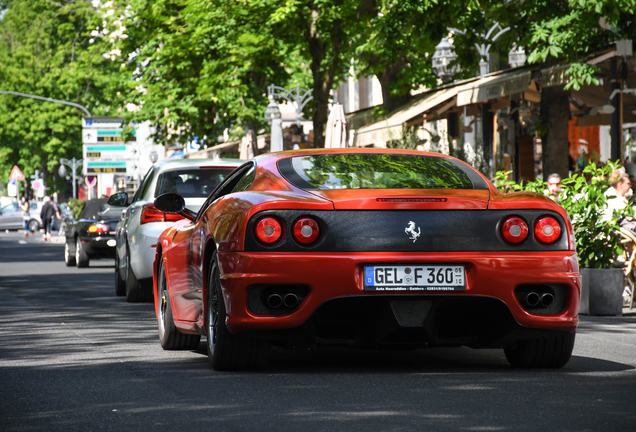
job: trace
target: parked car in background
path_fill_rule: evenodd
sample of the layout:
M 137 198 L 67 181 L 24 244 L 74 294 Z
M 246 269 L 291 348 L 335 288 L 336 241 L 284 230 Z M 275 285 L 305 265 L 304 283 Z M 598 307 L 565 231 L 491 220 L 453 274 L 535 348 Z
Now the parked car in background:
M 23 229 L 23 222 L 22 211 L 19 206 L 18 201 L 4 206 L 0 210 L 0 230 L 18 230 Z M 39 230 L 43 225 L 40 216 L 40 214 L 42 203 L 37 201 L 30 201 L 30 218 L 28 224 L 29 230 L 35 232 Z
M 78 218 L 70 216 L 66 218 L 64 259 L 66 266 L 88 267 L 91 259 L 114 258 L 115 254 L 115 230 L 120 218 L 123 206 L 112 206 L 107 203 L 107 198 L 90 200 L 86 202 Z
M 128 302 L 151 301 L 153 296 L 152 285 L 152 269 L 157 239 L 164 230 L 183 217 L 177 215 L 164 213 L 155 209 L 153 202 L 156 197 L 168 192 L 178 193 L 184 197 L 190 209 L 198 209 L 214 189 L 229 173 L 244 161 L 236 159 L 218 159 L 168 160 L 157 163 L 147 173 L 126 210 L 122 212 L 121 220 L 116 228 L 115 281 L 116 295 L 125 296 Z M 119 193 L 111 196 L 110 203 L 124 205 L 129 201 L 126 193 Z
M 309 347 L 330 344 L 403 349 L 436 346 L 466 346 L 474 348 L 502 348 L 508 361 L 515 367 L 560 368 L 569 361 L 574 344 L 581 285 L 572 227 L 564 208 L 537 193 L 500 193 L 482 174 L 460 160 L 440 154 L 410 150 L 356 149 L 299 150 L 261 155 L 239 167 L 212 194 L 197 214 L 187 209 L 187 203 L 178 194 L 165 194 L 155 199 L 155 208 L 185 217 L 161 234 L 157 247 L 154 272 L 156 284 L 155 304 L 160 344 L 165 349 L 195 349 L 205 334 L 211 366 L 218 370 L 253 369 L 265 366 L 269 345 Z

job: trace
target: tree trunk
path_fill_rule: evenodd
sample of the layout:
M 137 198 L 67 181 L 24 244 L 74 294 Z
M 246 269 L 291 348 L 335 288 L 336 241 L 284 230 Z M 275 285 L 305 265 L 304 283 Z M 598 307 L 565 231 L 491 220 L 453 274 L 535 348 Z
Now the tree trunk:
M 399 78 L 399 74 L 405 66 L 405 61 L 403 57 L 400 57 L 396 63 L 386 67 L 384 71 L 379 73 L 376 75 L 382 87 L 383 108 L 386 112 L 390 112 L 408 103 L 412 98 L 409 91 L 403 95 L 392 95 L 390 89 L 391 82 L 396 82 Z
M 543 169 L 543 179 L 545 180 L 551 173 L 558 173 L 563 179 L 569 175 L 568 164 L 569 145 L 568 134 L 568 128 L 570 117 L 570 109 L 569 102 L 570 92 L 564 90 L 564 86 L 547 87 L 543 86 L 541 90 L 541 101 L 540 105 L 541 115 L 541 121 L 545 129 L 542 139 Z
M 313 91 L 314 103 L 314 114 L 313 118 L 314 136 L 314 147 L 321 148 L 325 146 L 325 130 L 328 117 L 328 109 L 330 93 L 333 85 L 335 74 L 340 65 L 340 54 L 343 37 L 342 25 L 341 21 L 334 22 L 330 30 L 332 35 L 326 43 L 317 27 L 317 22 L 321 12 L 316 6 L 313 6 L 312 17 L 308 27 L 304 33 L 309 46 L 309 50 L 312 57 L 311 68 L 314 81 Z M 325 68 L 323 64 L 328 52 L 331 59 L 329 65 Z

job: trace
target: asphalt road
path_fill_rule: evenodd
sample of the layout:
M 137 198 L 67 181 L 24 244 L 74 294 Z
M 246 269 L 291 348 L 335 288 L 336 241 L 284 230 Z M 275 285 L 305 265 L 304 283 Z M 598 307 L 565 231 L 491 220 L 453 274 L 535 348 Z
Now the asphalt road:
M 0 233 L 0 431 L 231 431 L 636 431 L 636 313 L 620 317 L 582 317 L 572 360 L 562 370 L 515 370 L 508 365 L 501 350 L 439 349 L 396 352 L 342 349 L 321 349 L 303 352 L 274 349 L 266 371 L 246 373 L 222 373 L 211 370 L 203 345 L 196 351 L 164 352 L 159 346 L 152 304 L 129 304 L 114 295 L 112 260 L 93 261 L 89 269 L 65 268 L 62 244 L 45 243 L 40 236 L 23 241 L 19 232 Z

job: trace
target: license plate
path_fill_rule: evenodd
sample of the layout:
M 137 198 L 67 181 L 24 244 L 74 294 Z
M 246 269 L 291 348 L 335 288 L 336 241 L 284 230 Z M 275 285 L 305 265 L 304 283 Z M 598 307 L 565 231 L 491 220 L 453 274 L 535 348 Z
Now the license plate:
M 365 278 L 364 287 L 365 291 L 465 291 L 465 271 L 463 265 L 377 265 L 375 266 L 365 266 L 364 270 Z

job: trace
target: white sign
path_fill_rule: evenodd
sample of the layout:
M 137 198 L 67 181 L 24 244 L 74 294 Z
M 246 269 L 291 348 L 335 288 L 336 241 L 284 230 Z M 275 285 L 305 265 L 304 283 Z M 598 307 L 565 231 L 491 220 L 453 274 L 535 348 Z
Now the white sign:
M 136 142 L 136 131 L 132 131 L 132 136 L 130 136 L 124 141 L 122 129 L 88 129 L 84 128 L 82 134 L 82 140 L 84 144 L 102 144 L 113 143 Z
M 139 157 L 139 151 L 137 145 L 123 144 L 117 145 L 102 145 L 84 144 L 83 149 L 83 158 L 88 161 L 97 160 L 119 160 L 123 161 L 128 160 L 137 160 Z
M 120 161 L 114 160 L 110 161 L 96 160 L 89 160 L 84 160 L 84 163 L 82 167 L 84 176 L 88 175 L 111 174 L 116 174 L 130 176 L 135 176 L 139 175 L 139 163 L 136 161 Z
M 7 190 L 8 196 L 13 196 L 17 197 L 18 195 L 17 181 L 13 180 L 9 180 Z
M 82 128 L 95 128 L 114 129 L 120 129 L 123 121 L 123 118 L 97 117 L 91 118 L 82 118 Z M 137 125 L 133 122 L 133 126 Z

